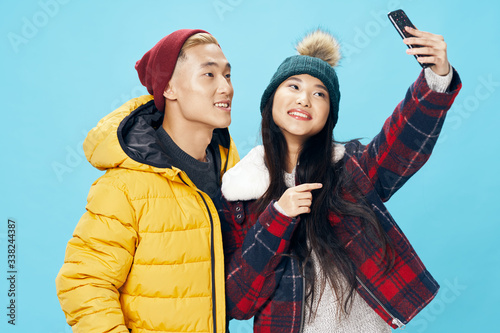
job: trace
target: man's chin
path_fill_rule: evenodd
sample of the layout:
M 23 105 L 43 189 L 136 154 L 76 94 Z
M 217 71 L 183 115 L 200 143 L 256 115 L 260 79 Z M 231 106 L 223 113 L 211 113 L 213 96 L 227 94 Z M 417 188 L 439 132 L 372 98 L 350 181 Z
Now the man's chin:
M 215 128 L 227 128 L 231 123 L 231 118 L 230 116 L 226 119 L 218 119 L 217 123 L 215 124 Z M 225 116 L 224 118 L 226 118 Z
M 215 128 L 220 129 L 221 129 L 229 127 L 229 126 L 231 123 L 230 121 L 224 124 L 220 125 L 219 125 Z

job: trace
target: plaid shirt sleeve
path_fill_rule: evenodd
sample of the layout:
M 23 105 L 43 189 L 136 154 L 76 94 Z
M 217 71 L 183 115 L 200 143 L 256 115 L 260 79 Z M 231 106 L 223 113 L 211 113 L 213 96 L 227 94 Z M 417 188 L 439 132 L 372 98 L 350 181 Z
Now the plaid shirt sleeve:
M 461 82 L 458 74 L 453 68 L 453 79 L 446 93 L 439 93 L 430 89 L 425 78 L 423 70 L 417 79 L 408 90 L 405 98 L 401 101 L 392 114 L 385 122 L 382 129 L 366 147 L 360 144 L 350 144 L 346 146 L 348 154 L 356 155 L 359 165 L 371 181 L 376 191 L 383 201 L 387 201 L 405 182 L 423 166 L 430 156 L 441 130 L 447 112 L 451 106 L 461 87 Z
M 291 237 L 299 219 L 286 216 L 278 212 L 272 201 L 260 216 L 256 219 L 254 208 L 255 201 L 245 202 L 230 202 L 223 200 L 222 228 L 225 256 L 226 278 L 226 303 L 228 316 L 237 319 L 248 319 L 254 316 L 257 312 L 273 293 L 284 271 L 278 267 L 285 257 L 281 256 L 288 252 Z

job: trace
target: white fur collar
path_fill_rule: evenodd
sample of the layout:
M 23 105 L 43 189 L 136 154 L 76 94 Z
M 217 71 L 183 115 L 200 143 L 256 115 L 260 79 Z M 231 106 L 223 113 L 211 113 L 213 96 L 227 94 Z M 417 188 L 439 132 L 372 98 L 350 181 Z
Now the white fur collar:
M 241 200 L 243 201 L 257 199 L 263 195 L 269 186 L 269 174 L 264 162 L 264 147 L 260 145 L 255 147 L 238 163 L 223 175 L 221 191 L 225 198 L 230 201 L 236 201 Z M 334 147 L 333 161 L 336 162 L 343 158 L 345 151 L 345 146 L 336 143 Z

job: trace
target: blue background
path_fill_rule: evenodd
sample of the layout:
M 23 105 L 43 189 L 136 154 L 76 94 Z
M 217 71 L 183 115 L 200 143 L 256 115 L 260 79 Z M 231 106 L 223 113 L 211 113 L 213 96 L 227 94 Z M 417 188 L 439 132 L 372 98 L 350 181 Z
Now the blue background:
M 216 36 L 233 67 L 232 75 L 235 92 L 230 130 L 242 157 L 258 142 L 259 106 L 260 95 L 275 69 L 284 58 L 294 53 L 293 44 L 307 32 L 319 26 L 331 31 L 343 45 L 344 59 L 338 69 L 342 95 L 339 122 L 334 133 L 339 141 L 363 136 L 366 141 L 376 134 L 421 70 L 413 57 L 405 54 L 406 48 L 386 17 L 388 11 L 402 7 L 419 29 L 444 35 L 448 45 L 449 59 L 461 75 L 463 88 L 448 116 L 442 135 L 429 162 L 387 205 L 428 268 L 443 287 L 437 298 L 407 326 L 406 332 L 478 332 L 495 331 L 498 310 L 500 267 L 498 200 L 500 150 L 495 143 L 499 134 L 500 77 L 498 44 L 500 3 L 491 1 L 412 0 L 386 1 L 361 0 L 347 1 L 264 1 L 237 0 L 195 1 L 112 1 L 26 0 L 1 2 L 0 47 L 2 122 L 0 138 L 2 152 L 0 220 L 0 332 L 70 332 L 56 296 L 54 279 L 63 262 L 65 247 L 84 209 L 89 186 L 102 173 L 91 167 L 85 159 L 81 146 L 87 132 L 105 115 L 129 99 L 145 93 L 134 69 L 135 62 L 162 37 L 178 28 L 203 28 Z M 7 218 L 17 222 L 17 326 L 7 325 Z M 231 322 L 232 332 L 251 332 L 251 322 Z

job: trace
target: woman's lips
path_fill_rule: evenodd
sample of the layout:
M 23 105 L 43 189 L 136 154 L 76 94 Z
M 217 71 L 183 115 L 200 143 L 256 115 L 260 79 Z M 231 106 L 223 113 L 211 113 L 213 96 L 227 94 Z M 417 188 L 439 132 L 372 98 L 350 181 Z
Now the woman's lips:
M 312 118 L 311 114 L 303 110 L 299 109 L 292 109 L 288 111 L 287 114 L 295 119 L 300 120 L 312 120 Z

